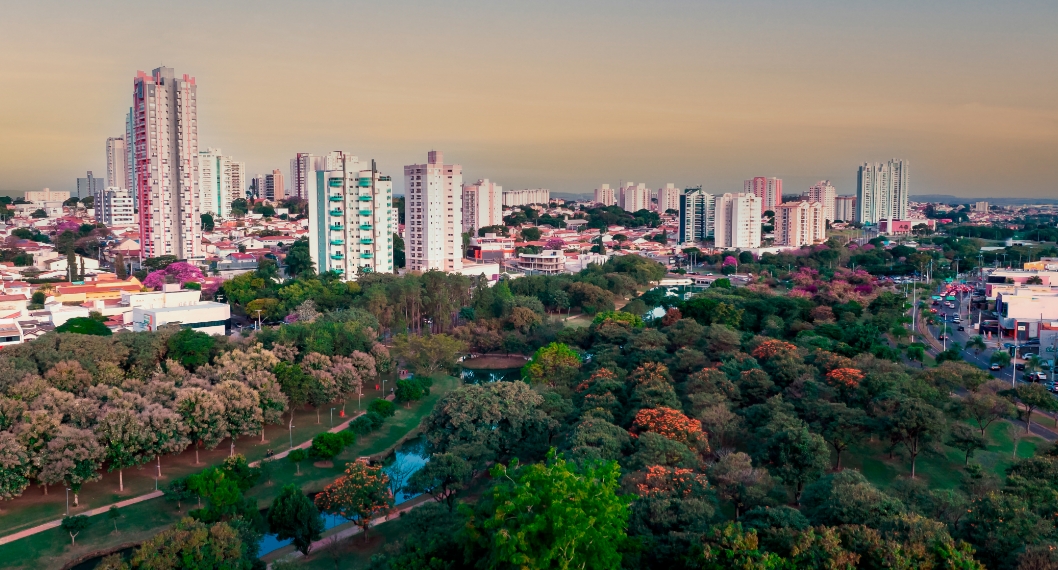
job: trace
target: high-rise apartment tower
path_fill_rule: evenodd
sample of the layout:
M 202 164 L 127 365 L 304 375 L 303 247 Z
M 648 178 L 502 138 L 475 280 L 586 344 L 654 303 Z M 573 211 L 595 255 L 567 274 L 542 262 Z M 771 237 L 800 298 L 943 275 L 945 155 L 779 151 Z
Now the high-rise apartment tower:
M 198 160 L 197 87 L 195 79 L 187 75 L 177 78 L 172 68 L 160 67 L 148 75 L 140 71 L 134 81 L 133 104 L 133 122 L 135 153 L 134 165 L 140 217 L 140 242 L 142 259 L 168 255 L 187 260 L 202 259 L 201 242 L 202 238 Z
M 893 159 L 885 163 L 865 163 L 858 168 L 857 176 L 856 213 L 855 221 L 876 226 L 881 220 L 906 220 L 908 215 L 909 177 L 909 161 Z
M 452 272 L 462 269 L 462 199 L 460 190 L 462 186 L 462 165 L 444 164 L 442 151 L 429 151 L 427 163 L 404 166 L 405 186 L 405 223 L 407 266 L 409 270 L 419 271 L 438 270 Z

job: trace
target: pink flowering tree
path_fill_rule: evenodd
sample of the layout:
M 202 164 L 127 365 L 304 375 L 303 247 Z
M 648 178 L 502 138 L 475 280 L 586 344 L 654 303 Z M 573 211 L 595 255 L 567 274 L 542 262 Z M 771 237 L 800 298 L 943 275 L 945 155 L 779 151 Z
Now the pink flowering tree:
M 71 220 L 64 220 L 56 225 L 56 230 L 60 233 L 64 231 L 69 231 L 78 232 L 80 228 L 80 224 L 78 222 Z
M 195 282 L 200 283 L 204 280 L 204 276 L 201 270 L 197 267 L 185 262 L 176 262 L 169 265 L 164 269 L 152 272 L 144 280 L 144 286 L 150 288 L 160 288 L 167 283 L 178 283 L 182 285 L 188 282 Z
M 732 266 L 736 266 L 738 262 L 736 258 L 732 256 L 726 256 L 723 261 L 723 265 L 726 266 L 730 265 Z
M 566 244 L 565 240 L 558 238 L 549 238 L 545 244 L 545 249 L 552 250 L 558 250 L 563 248 Z

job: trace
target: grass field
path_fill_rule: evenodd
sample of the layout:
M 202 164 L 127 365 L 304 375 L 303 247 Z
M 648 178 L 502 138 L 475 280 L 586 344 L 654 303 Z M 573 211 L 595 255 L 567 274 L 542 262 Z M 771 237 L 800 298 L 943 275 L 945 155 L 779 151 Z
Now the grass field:
M 884 441 L 868 442 L 853 448 L 843 454 L 843 467 L 859 469 L 867 479 L 880 488 L 888 488 L 896 479 L 910 477 L 910 458 L 898 450 L 893 459 L 889 460 Z M 964 470 L 964 453 L 945 445 L 938 453 L 920 454 L 916 466 L 916 476 L 928 482 L 931 487 L 945 489 L 957 488 L 961 483 Z M 996 422 L 990 426 L 986 432 L 989 444 L 987 449 L 975 453 L 971 461 L 979 464 L 987 471 L 995 474 L 1001 478 L 1005 475 L 1005 471 L 1013 462 L 1014 445 L 1007 426 L 1012 425 L 1005 422 Z M 1019 458 L 1031 457 L 1037 446 L 1045 442 L 1040 438 L 1032 436 L 1023 438 L 1018 442 L 1017 454 Z
M 71 546 L 69 535 L 59 529 L 50 530 L 0 546 L 0 568 L 58 568 L 65 562 L 93 551 L 110 549 L 123 544 L 142 541 L 179 520 L 193 505 L 184 504 L 182 511 L 163 499 L 154 499 L 124 508 L 118 523 L 119 532 L 114 534 L 112 525 L 103 514 L 92 518 L 92 526 L 77 537 L 77 546 Z M 399 405 L 394 416 L 379 430 L 360 439 L 334 459 L 332 467 L 317 467 L 307 460 L 300 465 L 300 476 L 294 464 L 284 459 L 266 463 L 262 480 L 246 494 L 256 500 L 261 508 L 267 507 L 285 484 L 294 482 L 307 492 L 318 491 L 342 474 L 345 463 L 363 456 L 384 456 L 415 432 L 421 420 L 444 394 L 456 388 L 461 383 L 455 378 L 446 376 L 436 379 L 430 395 L 408 408 Z M 317 426 L 315 411 L 295 415 L 295 426 L 305 423 L 306 428 L 296 427 L 294 442 L 298 443 L 329 427 L 327 414 L 322 415 L 322 423 Z M 252 447 L 239 441 L 236 451 L 247 455 L 251 461 L 262 458 L 269 447 L 282 452 L 288 445 L 277 445 L 275 439 L 280 435 L 287 436 L 285 428 L 268 437 L 272 442 Z M 65 495 L 53 491 L 48 509 L 37 509 L 32 515 L 44 519 L 31 524 L 23 523 L 23 527 L 63 517 L 65 509 Z M 154 488 L 153 476 L 147 477 L 150 487 L 130 492 L 130 471 L 125 474 L 126 495 L 111 494 L 108 502 L 105 494 L 85 495 L 94 498 L 94 506 L 146 493 Z M 27 515 L 15 509 L 17 500 L 5 503 L 0 518 L 5 532 L 9 521 L 28 520 Z M 164 486 L 169 479 L 200 471 L 205 465 L 187 469 L 169 468 L 163 457 Z M 223 444 L 209 456 L 209 463 L 219 463 L 227 456 L 228 447 Z M 356 410 L 355 399 L 347 410 Z M 115 491 L 118 483 L 114 472 L 113 485 Z M 192 450 L 188 464 L 193 464 L 194 455 Z M 90 485 L 102 485 L 108 478 L 104 480 Z M 207 462 L 207 455 L 202 455 L 203 464 Z M 83 498 L 81 512 L 87 501 Z

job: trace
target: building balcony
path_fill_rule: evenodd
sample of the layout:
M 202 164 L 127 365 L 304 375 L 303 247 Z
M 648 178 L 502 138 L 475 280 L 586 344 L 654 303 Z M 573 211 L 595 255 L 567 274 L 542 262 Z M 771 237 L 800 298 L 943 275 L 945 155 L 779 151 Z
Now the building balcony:
M 372 229 L 372 225 L 370 224 L 362 224 L 358 227 L 362 230 L 370 230 Z
M 345 181 L 341 178 L 330 178 L 328 181 L 328 186 L 333 188 L 336 187 L 342 187 Z
M 343 231 L 344 227 L 340 224 L 333 224 L 329 227 L 331 231 Z
M 333 202 L 338 202 L 342 201 L 343 197 L 344 196 L 338 195 L 330 195 L 329 200 Z
M 370 216 L 372 212 L 370 211 L 372 210 L 363 210 L 363 209 L 359 211 L 359 214 L 362 216 Z
M 365 202 L 367 201 L 371 201 L 372 200 L 372 196 L 368 195 L 360 195 L 358 199 Z
M 330 245 L 336 246 L 340 246 L 344 245 L 344 240 L 340 239 L 336 239 L 334 240 L 330 240 Z
M 373 254 L 369 252 L 365 252 L 360 254 L 360 257 L 364 259 L 371 259 L 373 256 Z
M 344 255 L 340 253 L 330 254 L 330 258 L 334 260 L 342 260 L 344 259 Z
M 343 211 L 339 209 L 334 209 L 329 212 L 331 216 L 341 216 L 343 215 Z
M 371 183 L 371 179 L 369 178 L 360 178 L 358 181 L 358 186 L 361 187 L 370 187 Z
M 373 239 L 371 238 L 362 238 L 359 243 L 367 245 L 373 244 Z
M 391 177 L 389 176 L 380 176 L 379 179 L 379 181 L 391 181 Z

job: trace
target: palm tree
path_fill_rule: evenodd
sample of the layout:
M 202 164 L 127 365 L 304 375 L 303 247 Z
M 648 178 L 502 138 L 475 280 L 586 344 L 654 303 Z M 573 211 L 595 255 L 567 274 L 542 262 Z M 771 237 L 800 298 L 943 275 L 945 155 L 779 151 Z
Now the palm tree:
M 986 345 L 982 336 L 980 335 L 976 335 L 969 340 L 967 344 L 967 348 L 971 348 L 975 351 L 975 356 L 978 356 L 981 351 L 986 349 Z

